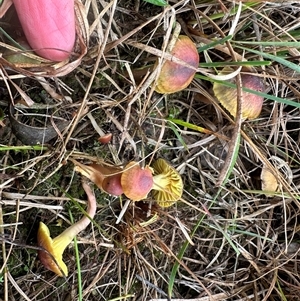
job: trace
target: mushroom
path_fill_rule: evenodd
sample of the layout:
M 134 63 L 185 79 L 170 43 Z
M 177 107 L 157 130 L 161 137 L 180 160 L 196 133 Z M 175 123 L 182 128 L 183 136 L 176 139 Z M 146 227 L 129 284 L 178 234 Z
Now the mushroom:
M 154 171 L 153 184 L 153 197 L 157 202 L 159 206 L 164 207 L 169 207 L 182 197 L 183 189 L 183 184 L 182 179 L 178 172 L 170 165 L 163 159 L 160 158 L 153 163 L 152 167 Z
M 188 37 L 183 35 L 179 35 L 172 49 L 170 49 L 170 54 L 186 63 L 194 68 L 193 69 L 179 64 L 169 60 L 166 61 L 163 65 L 156 83 L 155 90 L 156 92 L 166 94 L 174 93 L 180 91 L 184 89 L 190 84 L 193 79 L 199 64 L 199 55 L 196 47 L 192 40 Z
M 121 178 L 122 174 L 120 173 L 114 175 L 105 177 L 103 180 L 102 185 L 102 189 L 109 194 L 116 196 L 119 196 L 123 194 L 123 189 L 121 185 Z
M 37 252 L 40 260 L 45 267 L 55 273 L 59 276 L 63 277 L 68 275 L 68 269 L 62 258 L 63 253 L 66 248 L 71 242 L 78 233 L 86 228 L 90 223 L 91 219 L 95 216 L 96 210 L 96 199 L 91 189 L 87 183 L 83 183 L 82 185 L 87 195 L 88 201 L 88 205 L 87 214 L 77 222 L 68 228 L 58 236 L 53 239 L 51 238 L 49 228 L 41 221 L 38 231 L 38 238 L 37 236 L 38 246 L 43 248 Z
M 228 112 L 234 117 L 236 117 L 237 111 L 237 89 L 226 86 L 223 83 L 215 82 L 213 86 L 213 90 L 215 95 L 217 99 Z M 242 91 L 242 119 L 254 119 L 258 117 L 262 109 L 263 97 L 249 92 Z M 241 74 L 242 86 L 249 89 L 260 92 L 264 90 L 263 82 L 261 78 L 253 74 Z M 229 67 L 225 67 L 220 74 L 226 74 L 231 73 L 235 70 Z M 236 83 L 234 79 L 229 81 L 232 83 Z
M 156 160 L 151 167 L 147 165 L 146 167 L 142 168 L 138 162 L 130 162 L 122 169 L 112 166 L 105 166 L 101 164 L 96 164 L 84 165 L 72 159 L 75 165 L 75 170 L 87 177 L 96 184 L 99 188 L 108 193 L 119 197 L 123 192 L 127 198 L 133 201 L 139 201 L 147 198 L 150 191 L 154 190 L 153 195 L 158 204 L 162 207 L 169 207 L 182 197 L 183 190 L 183 183 L 181 177 L 177 171 L 163 159 Z
M 121 184 L 121 178 L 122 168 L 116 166 L 112 166 L 100 163 L 94 163 L 87 165 L 80 163 L 74 159 L 70 159 L 75 165 L 75 170 L 83 175 L 89 179 L 94 183 L 103 191 L 112 195 L 117 196 L 122 195 L 123 191 Z
M 127 197 L 133 201 L 139 201 L 146 198 L 148 194 L 152 188 L 153 184 L 153 180 L 152 169 L 148 166 L 142 169 L 137 162 L 129 162 L 126 166 L 121 176 L 121 183 L 124 193 Z
M 74 0 L 13 0 L 21 25 L 28 42 L 34 51 L 39 55 L 47 59 L 55 61 L 62 61 L 68 58 L 74 46 L 76 33 L 75 27 L 75 23 Z
M 183 183 L 181 177 L 177 171 L 163 159 L 156 160 L 151 167 L 147 166 L 145 168 L 141 168 L 137 162 L 130 162 L 125 168 L 121 177 L 121 183 L 125 196 L 134 201 L 142 200 L 146 198 L 151 190 L 153 190 L 153 197 L 161 207 L 168 207 L 175 203 L 177 200 L 181 198 L 183 191 Z
M 102 144 L 108 144 L 111 140 L 113 135 L 111 134 L 113 133 L 108 133 L 104 135 L 103 135 L 98 138 L 98 141 Z

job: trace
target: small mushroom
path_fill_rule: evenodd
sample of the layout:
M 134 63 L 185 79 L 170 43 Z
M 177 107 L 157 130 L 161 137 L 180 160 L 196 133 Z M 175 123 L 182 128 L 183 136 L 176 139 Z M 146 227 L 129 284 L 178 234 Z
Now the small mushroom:
M 277 178 L 274 175 L 266 165 L 264 164 L 262 168 L 261 174 L 260 179 L 261 177 L 261 185 L 262 191 L 270 192 L 274 192 L 278 191 L 279 185 Z M 273 196 L 272 194 L 268 196 Z
M 123 194 L 123 189 L 121 185 L 121 178 L 122 174 L 120 173 L 114 175 L 105 177 L 103 180 L 102 185 L 103 190 L 109 194 L 116 196 L 119 196 Z
M 51 238 L 49 228 L 41 221 L 38 231 L 38 238 L 37 236 L 38 246 L 43 249 L 38 251 L 38 255 L 40 260 L 45 267 L 55 273 L 59 276 L 63 277 L 68 275 L 68 269 L 62 258 L 63 253 L 66 248 L 71 242 L 78 233 L 86 228 L 90 223 L 91 219 L 95 216 L 96 210 L 96 199 L 91 189 L 88 184 L 84 183 L 82 185 L 87 195 L 88 200 L 88 204 L 87 215 L 82 218 L 77 222 L 68 228 L 58 236 L 53 239 Z
M 190 68 L 179 64 L 172 61 L 168 60 L 164 63 L 162 67 L 155 87 L 155 91 L 159 93 L 166 94 L 174 93 L 180 91 L 184 89 L 190 84 L 193 79 L 199 64 L 199 55 L 196 47 L 193 41 L 188 37 L 183 35 L 179 35 L 170 53 L 175 57 L 181 60 L 191 66 L 195 68 L 195 69 Z
M 110 142 L 112 138 L 112 133 L 108 133 L 104 135 L 99 137 L 98 140 L 101 144 L 106 144 L 110 143 Z
M 131 162 L 126 165 L 121 177 L 121 183 L 124 193 L 127 197 L 133 201 L 138 201 L 147 198 L 148 194 L 152 188 L 153 184 L 153 180 L 152 169 L 148 166 L 142 169 L 137 162 Z
M 87 165 L 78 162 L 78 161 L 71 159 L 71 160 L 75 165 L 75 170 L 83 175 L 89 179 L 94 183 L 103 191 L 112 195 L 117 196 L 122 195 L 123 191 L 121 184 L 121 178 L 122 168 L 115 166 L 111 166 L 99 163 L 99 164 L 94 163 Z
M 154 171 L 153 184 L 153 197 L 157 202 L 159 206 L 164 207 L 169 207 L 181 198 L 183 191 L 183 184 L 182 179 L 178 172 L 170 165 L 163 159 L 160 158 L 153 163 L 152 167 Z
M 234 117 L 236 117 L 237 111 L 237 89 L 226 86 L 221 83 L 215 82 L 213 86 L 213 90 L 215 95 L 217 99 L 228 112 Z M 242 91 L 242 119 L 254 119 L 258 117 L 262 109 L 263 97 L 254 94 L 249 92 Z M 249 89 L 260 92 L 264 90 L 264 87 L 262 79 L 254 74 L 241 74 L 242 86 Z M 230 73 L 234 71 L 231 67 L 225 67 L 220 74 L 226 74 Z M 234 79 L 229 81 L 232 83 L 236 83 Z

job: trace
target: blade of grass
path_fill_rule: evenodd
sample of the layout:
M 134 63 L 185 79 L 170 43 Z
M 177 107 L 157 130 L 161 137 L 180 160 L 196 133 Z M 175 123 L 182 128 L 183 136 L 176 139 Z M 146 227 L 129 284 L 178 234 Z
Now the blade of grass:
M 232 143 L 233 144 L 229 145 L 228 154 L 227 154 L 230 158 L 227 168 L 225 168 L 223 167 L 220 173 L 219 178 L 216 184 L 218 186 L 224 185 L 228 180 L 236 162 L 238 156 L 240 144 L 240 140 L 241 136 L 239 131 L 237 134 L 237 135 L 232 138 Z
M 113 301 L 128 300 L 126 299 L 131 298 L 135 296 L 134 294 L 129 294 L 122 296 L 107 300 L 109 301 Z
M 250 1 L 246 3 L 243 3 L 242 10 L 243 11 L 247 10 L 249 6 L 250 7 L 255 6 L 259 4 L 259 1 Z M 210 19 L 213 20 L 223 19 L 225 17 L 225 13 L 217 13 L 209 16 Z M 229 16 L 231 16 L 236 15 L 238 8 L 238 7 L 236 4 L 230 11 L 228 15 Z M 201 20 L 204 23 L 202 24 L 206 24 L 208 21 L 205 19 L 202 20 L 202 17 Z
M 0 151 L 7 151 L 12 150 L 16 151 L 31 150 L 39 150 L 43 151 L 44 150 L 48 150 L 48 147 L 43 145 L 39 145 L 27 146 L 26 145 L 20 146 L 10 146 L 0 145 Z
M 144 0 L 144 1 L 152 4 L 158 6 L 163 6 L 161 7 L 166 6 L 169 4 L 164 0 Z
M 299 48 L 300 46 L 300 42 L 284 42 L 280 41 L 276 42 L 277 41 L 272 42 L 258 41 L 232 41 L 233 43 L 242 44 L 254 45 L 265 46 L 269 46 L 276 47 L 274 46 L 283 47 L 294 47 Z
M 284 301 L 288 301 L 288 299 L 286 298 L 282 288 L 280 284 L 280 281 L 278 279 L 278 277 L 276 281 L 278 289 L 280 293 L 281 300 Z
M 182 138 L 178 131 L 174 125 L 175 124 L 171 121 L 173 120 L 167 120 L 170 127 L 173 131 L 179 141 L 184 147 L 187 151 L 188 149 L 188 148 L 186 144 Z
M 215 67 L 234 66 L 268 66 L 272 64 L 272 61 L 241 61 L 237 62 L 219 62 L 205 63 L 201 63 L 200 62 L 199 67 L 207 67 L 205 68 L 211 67 Z
M 80 261 L 80 257 L 78 247 L 76 235 L 73 240 L 74 242 L 74 246 L 76 262 L 77 269 L 78 291 L 78 300 L 81 301 L 83 300 L 82 287 L 81 269 Z M 73 216 L 71 211 L 69 208 L 69 214 L 71 223 L 73 224 L 74 222 Z
M 265 240 L 271 242 L 273 241 L 273 239 L 263 236 L 257 234 L 252 232 L 236 229 L 235 227 L 230 228 L 229 226 L 228 231 L 232 231 L 234 233 L 244 234 L 245 235 L 259 238 L 263 240 Z
M 21 45 L 17 42 L 7 33 L 6 32 L 1 26 L 0 28 L 0 33 L 1 33 L 16 47 L 24 51 L 26 51 L 26 49 Z
M 168 117 L 167 120 L 168 121 L 187 128 L 198 131 L 202 133 L 209 134 L 209 135 L 213 135 L 223 140 L 228 140 L 228 138 L 226 136 L 220 135 L 219 134 L 204 128 L 190 123 L 188 122 L 183 121 L 183 120 L 170 117 Z
M 281 57 L 263 52 L 248 48 L 236 45 L 235 47 L 243 50 L 247 52 L 251 52 L 268 59 L 274 61 L 275 61 L 299 73 L 300 73 L 300 66 Z M 298 47 L 300 47 L 300 43 L 298 43 Z
M 226 36 L 226 37 L 216 41 L 208 44 L 204 46 L 198 48 L 198 51 L 199 53 L 210 49 L 215 47 L 216 46 L 222 44 L 226 44 L 224 43 L 232 39 L 232 36 Z

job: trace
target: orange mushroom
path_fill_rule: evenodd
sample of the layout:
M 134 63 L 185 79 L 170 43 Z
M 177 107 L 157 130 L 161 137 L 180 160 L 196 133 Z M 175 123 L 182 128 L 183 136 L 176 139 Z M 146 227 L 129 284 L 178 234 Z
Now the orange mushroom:
M 109 194 L 116 196 L 119 196 L 123 194 L 123 189 L 121 183 L 121 178 L 122 174 L 120 173 L 114 175 L 105 177 L 103 180 L 102 185 L 102 189 Z
M 148 194 L 152 188 L 153 184 L 153 180 L 152 169 L 148 166 L 142 169 L 137 162 L 129 162 L 122 173 L 121 179 L 121 183 L 123 190 L 124 194 L 130 199 L 134 201 L 138 201 L 147 198 Z
M 153 197 L 161 207 L 168 207 L 175 203 L 179 199 L 181 198 L 183 191 L 183 183 L 181 177 L 177 171 L 163 159 L 158 159 L 153 163 L 151 167 L 147 166 L 145 168 L 141 168 L 137 162 L 130 162 L 125 168 L 121 177 L 121 184 L 125 195 L 131 200 L 136 201 L 146 199 L 150 191 L 153 190 Z
M 105 164 L 99 163 L 94 163 L 87 165 L 80 163 L 75 160 L 71 159 L 71 160 L 75 165 L 75 170 L 83 175 L 89 179 L 94 183 L 103 191 L 112 195 L 117 196 L 122 195 L 123 191 L 121 184 L 121 178 L 122 168 L 114 166 L 110 166 Z
M 199 55 L 196 47 L 193 41 L 188 37 L 183 35 L 179 35 L 170 53 L 176 58 L 181 60 L 193 68 L 181 65 L 172 61 L 168 60 L 164 63 L 162 67 L 155 87 L 155 91 L 159 93 L 167 94 L 174 93 L 180 91 L 184 89 L 190 84 L 193 79 L 199 64 Z
M 62 258 L 63 253 L 66 248 L 71 242 L 78 233 L 86 228 L 90 223 L 91 219 L 95 216 L 96 210 L 96 199 L 91 189 L 88 184 L 84 183 L 82 185 L 87 195 L 88 199 L 88 204 L 87 215 L 82 218 L 77 222 L 68 228 L 58 236 L 53 239 L 51 238 L 49 228 L 41 221 L 38 231 L 38 238 L 37 236 L 38 245 L 42 249 L 38 251 L 38 255 L 40 260 L 45 267 L 55 273 L 59 276 L 63 277 L 68 275 L 68 269 Z

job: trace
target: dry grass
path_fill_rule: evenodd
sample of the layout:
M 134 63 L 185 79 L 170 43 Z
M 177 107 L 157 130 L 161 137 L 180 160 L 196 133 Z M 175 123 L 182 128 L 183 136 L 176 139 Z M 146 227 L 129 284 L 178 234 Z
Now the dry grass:
M 167 96 L 156 94 L 150 85 L 157 76 L 159 65 L 150 73 L 147 68 L 157 57 L 148 49 L 163 49 L 170 38 L 170 25 L 175 19 L 181 24 L 183 33 L 190 36 L 199 48 L 227 36 L 234 29 L 232 40 L 201 52 L 201 63 L 233 61 L 241 56 L 250 61 L 269 60 L 253 52 L 240 50 L 238 41 L 295 42 L 299 39 L 299 24 L 300 4 L 296 1 L 259 1 L 243 8 L 237 24 L 233 27 L 235 16 L 230 11 L 238 7 L 237 1 L 170 1 L 170 7 L 164 9 L 142 1 L 119 1 L 85 0 L 86 14 L 89 25 L 89 46 L 78 67 L 64 77 L 35 77 L 31 74 L 1 69 L 1 108 L 5 116 L 1 122 L 0 201 L 1 260 L 0 289 L 3 300 L 153 300 L 157 299 L 198 300 L 299 300 L 300 293 L 299 262 L 299 188 L 300 183 L 299 116 L 299 74 L 284 62 L 299 62 L 299 44 L 268 46 L 252 44 L 244 46 L 285 59 L 265 66 L 252 66 L 265 81 L 266 93 L 278 97 L 281 102 L 265 99 L 261 115 L 256 119 L 242 123 L 239 153 L 228 180 L 217 187 L 221 169 L 228 160 L 232 143 L 231 138 L 237 127 L 213 97 L 211 79 L 199 75 L 185 91 Z M 182 175 L 185 189 L 182 201 L 167 209 L 161 209 L 149 198 L 146 202 L 131 203 L 119 224 L 115 223 L 126 198 L 112 197 L 95 189 L 98 203 L 97 214 L 93 222 L 65 252 L 64 259 L 69 268 L 69 277 L 61 278 L 46 270 L 37 259 L 36 234 L 39 221 L 46 223 L 54 236 L 68 226 L 72 217 L 77 221 L 82 214 L 76 204 L 86 204 L 80 176 L 74 172 L 70 158 L 88 163 L 96 158 L 115 164 L 125 164 L 132 159 L 148 165 L 155 158 L 162 157 L 170 161 Z M 15 101 L 24 93 L 35 102 L 34 112 L 42 115 L 30 117 L 31 125 L 40 126 L 42 116 L 54 114 L 69 121 L 69 126 L 58 137 L 41 147 L 24 147 L 14 134 L 7 106 L 10 101 L 9 88 Z M 260 174 L 264 164 L 276 171 L 280 183 L 278 193 L 262 193 Z M 167 118 L 172 116 L 189 124 L 202 127 L 214 133 L 209 134 L 171 123 Z M 101 145 L 97 139 L 105 133 L 113 133 L 113 139 L 109 145 Z M 221 69 L 202 65 L 200 70 L 210 75 Z M 287 100 L 295 102 L 298 107 L 287 104 Z M 22 112 L 31 111 L 22 107 Z M 10 81 L 13 77 L 15 86 Z

